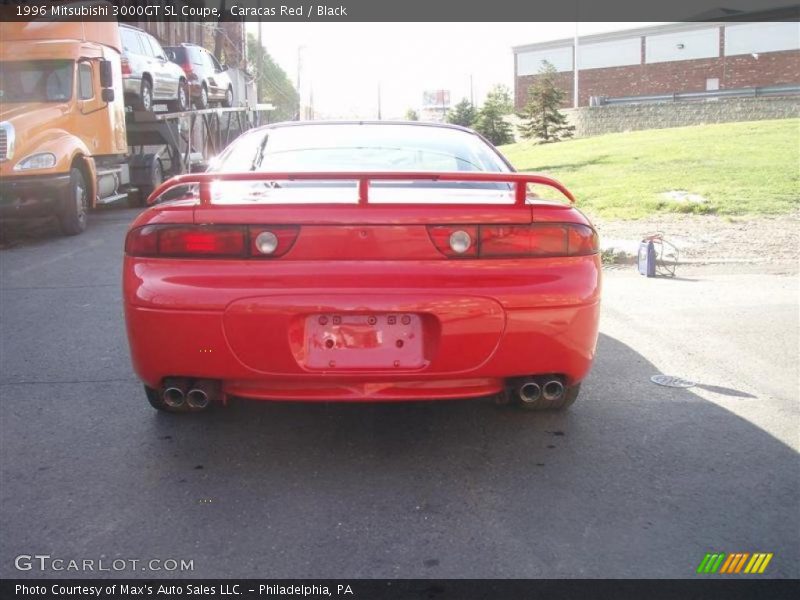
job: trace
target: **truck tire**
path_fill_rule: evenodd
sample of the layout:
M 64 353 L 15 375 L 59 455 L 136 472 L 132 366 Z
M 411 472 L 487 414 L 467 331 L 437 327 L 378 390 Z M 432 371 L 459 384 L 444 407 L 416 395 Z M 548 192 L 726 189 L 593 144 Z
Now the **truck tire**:
M 160 160 L 155 160 L 150 175 L 150 180 L 147 184 L 138 186 L 139 194 L 139 206 L 145 206 L 147 199 L 150 195 L 163 181 L 163 168 Z
M 62 231 L 65 235 L 76 235 L 82 233 L 87 227 L 89 203 L 89 189 L 83 173 L 79 168 L 73 167 L 70 172 L 70 181 L 69 188 L 64 199 L 59 217 L 60 227 Z
M 566 387 L 561 397 L 556 400 L 546 400 L 543 396 L 534 402 L 530 403 L 525 403 L 518 400 L 517 404 L 521 409 L 532 411 L 560 411 L 565 409 L 574 403 L 578 396 L 580 391 L 581 384 L 579 383 L 574 385 Z
M 179 84 L 177 95 L 177 99 L 168 103 L 169 110 L 173 112 L 181 112 L 189 110 L 189 92 L 187 83 L 182 79 Z
M 223 107 L 232 107 L 234 99 L 233 98 L 233 92 L 232 87 L 228 87 L 225 94 L 225 97 L 222 103 Z
M 152 85 L 147 77 L 142 79 L 142 80 L 139 98 L 138 97 L 136 108 L 148 112 L 153 111 L 153 98 Z

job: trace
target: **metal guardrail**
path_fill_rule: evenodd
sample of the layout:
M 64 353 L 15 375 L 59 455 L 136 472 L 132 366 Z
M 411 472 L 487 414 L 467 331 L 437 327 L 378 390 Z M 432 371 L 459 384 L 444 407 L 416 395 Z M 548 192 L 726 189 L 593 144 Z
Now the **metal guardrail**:
M 697 92 L 683 92 L 671 94 L 632 96 L 612 98 L 601 96 L 590 96 L 590 106 L 594 107 L 610 105 L 639 104 L 707 100 L 723 98 L 738 98 L 793 95 L 800 95 L 800 85 L 782 85 L 748 88 L 731 89 Z

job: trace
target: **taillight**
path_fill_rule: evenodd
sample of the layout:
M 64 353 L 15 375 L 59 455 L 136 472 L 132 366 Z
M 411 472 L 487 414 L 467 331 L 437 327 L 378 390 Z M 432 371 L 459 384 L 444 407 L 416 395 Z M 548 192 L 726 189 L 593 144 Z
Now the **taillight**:
M 252 226 L 249 228 L 250 240 L 250 253 L 252 257 L 279 257 L 287 253 L 294 243 L 298 234 L 299 228 L 295 226 L 276 226 L 268 227 Z
M 578 256 L 598 253 L 598 238 L 594 230 L 587 225 L 566 223 L 538 223 L 530 225 L 435 226 L 428 227 L 431 239 L 438 250 L 448 257 L 499 258 Z M 474 241 L 468 252 L 458 252 L 451 241 L 460 232 L 467 232 Z
M 206 227 L 188 226 L 190 227 L 172 227 L 161 230 L 158 234 L 158 255 L 179 257 L 183 256 L 212 257 L 240 257 L 244 255 L 246 249 L 245 238 L 246 233 L 243 227 L 214 226 Z
M 477 257 L 478 241 L 478 226 L 429 226 L 428 231 L 432 241 L 439 251 L 449 257 L 469 257 L 473 258 Z
M 123 76 L 130 76 L 132 72 L 131 69 L 129 60 L 127 58 L 123 57 L 121 60 L 121 72 Z
M 197 79 L 197 75 L 194 73 L 192 63 L 190 62 L 186 62 L 181 65 L 184 72 L 191 81 Z
M 147 225 L 128 232 L 125 248 L 127 255 L 148 257 L 205 258 L 274 258 L 284 255 L 292 247 L 300 228 L 292 226 L 188 225 Z

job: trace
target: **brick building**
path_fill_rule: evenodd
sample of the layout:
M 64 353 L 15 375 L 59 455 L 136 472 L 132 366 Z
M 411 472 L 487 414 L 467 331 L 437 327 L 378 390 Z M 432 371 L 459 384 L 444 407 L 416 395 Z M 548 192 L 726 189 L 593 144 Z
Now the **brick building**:
M 141 21 L 129 23 L 143 29 L 152 35 L 164 46 L 177 45 L 181 43 L 193 43 L 204 47 L 214 54 L 217 38 L 220 44 L 218 59 L 231 67 L 246 68 L 245 33 L 244 25 L 242 21 L 222 22 L 166 21 Z
M 590 96 L 622 97 L 786 85 L 800 85 L 800 22 L 708 22 L 678 23 L 579 37 L 577 54 L 580 106 L 588 106 Z M 573 106 L 573 82 L 574 40 L 570 38 L 514 47 L 515 75 L 515 103 L 518 110 L 526 103 L 528 90 L 545 59 L 558 70 L 557 81 L 567 94 L 565 106 Z

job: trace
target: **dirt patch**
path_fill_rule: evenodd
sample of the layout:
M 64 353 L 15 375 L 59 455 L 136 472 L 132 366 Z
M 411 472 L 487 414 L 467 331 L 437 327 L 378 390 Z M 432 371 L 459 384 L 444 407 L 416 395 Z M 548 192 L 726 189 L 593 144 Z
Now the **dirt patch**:
M 776 263 L 797 265 L 800 258 L 800 211 L 790 215 L 775 217 L 729 217 L 710 215 L 665 214 L 639 220 L 619 221 L 608 221 L 598 218 L 593 220 L 601 239 L 601 247 L 606 251 L 616 255 L 623 253 L 634 257 L 639 242 L 645 234 L 662 232 L 665 239 L 678 247 L 680 261 L 696 262 L 737 263 Z

